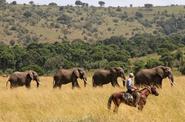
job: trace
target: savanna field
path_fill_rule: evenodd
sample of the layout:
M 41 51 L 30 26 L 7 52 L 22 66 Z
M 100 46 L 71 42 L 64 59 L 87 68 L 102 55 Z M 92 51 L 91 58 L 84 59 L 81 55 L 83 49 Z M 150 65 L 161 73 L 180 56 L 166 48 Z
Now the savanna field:
M 5 2 L 10 0 L 0 0 L 0 74 L 10 74 L 15 71 L 35 70 L 39 75 L 48 74 L 52 74 L 60 67 L 66 68 L 79 67 L 86 69 L 90 69 L 107 68 L 121 66 L 127 72 L 135 72 L 145 68 L 151 68 L 161 65 L 171 67 L 174 71 L 176 85 L 172 88 L 168 79 L 163 80 L 163 88 L 158 90 L 159 96 L 150 95 L 142 112 L 133 107 L 128 106 L 123 103 L 119 106 L 118 113 L 113 112 L 114 103 L 111 107 L 111 111 L 107 109 L 107 103 L 109 98 L 112 93 L 126 90 L 120 78 L 119 80 L 120 88 L 114 88 L 109 84 L 102 87 L 92 88 L 92 72 L 88 72 L 88 85 L 84 89 L 83 81 L 78 80 L 81 87 L 73 90 L 71 84 L 63 85 L 61 89 L 53 89 L 53 76 L 40 76 L 41 85 L 36 89 L 36 82 L 33 81 L 30 89 L 24 87 L 20 87 L 12 89 L 9 88 L 10 84 L 6 87 L 7 76 L 0 76 L 0 122 L 185 122 L 185 28 L 185 5 L 176 5 L 177 3 L 167 6 L 133 7 L 108 7 L 84 6 L 79 5 L 75 6 L 60 6 L 54 3 L 47 5 L 39 5 L 33 3 L 27 4 L 20 4 L 15 1 L 11 3 Z
M 0 122 L 35 122 L 39 121 L 46 122 L 95 122 L 121 122 L 125 121 L 130 122 L 142 122 L 140 121 L 149 122 L 151 121 L 156 122 L 185 122 L 185 94 L 184 90 L 185 86 L 184 80 L 185 76 L 179 76 L 175 77 L 176 85 L 172 87 L 167 79 L 164 80 L 163 89 L 159 90 L 160 95 L 156 97 L 151 95 L 148 97 L 146 106 L 144 107 L 143 111 L 139 111 L 135 108 L 122 104 L 119 108 L 118 113 L 114 113 L 107 109 L 107 102 L 109 97 L 113 92 L 117 92 L 126 89 L 122 87 L 120 88 L 113 88 L 110 84 L 101 88 L 92 88 L 91 81 L 91 75 L 88 78 L 88 85 L 85 89 L 83 86 L 83 83 L 80 79 L 79 81 L 81 89 L 72 90 L 70 84 L 63 86 L 61 90 L 57 89 L 53 90 L 52 85 L 52 77 L 41 77 L 41 84 L 40 88 L 36 89 L 36 83 L 32 81 L 32 85 L 31 89 L 27 89 L 24 87 L 20 87 L 15 89 L 11 89 L 5 87 L 7 77 L 0 77 Z M 119 84 L 122 86 L 120 79 L 119 80 Z

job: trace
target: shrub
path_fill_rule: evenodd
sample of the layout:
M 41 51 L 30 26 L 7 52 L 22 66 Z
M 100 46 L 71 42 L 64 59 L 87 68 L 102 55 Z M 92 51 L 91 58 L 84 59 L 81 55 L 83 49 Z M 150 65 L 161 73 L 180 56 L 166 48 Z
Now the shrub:
M 47 5 L 51 6 L 57 6 L 57 3 L 53 2 L 52 2 Z
M 63 14 L 63 15 L 57 18 L 57 21 L 62 24 L 67 24 L 71 23 L 72 18 L 67 15 Z
M 14 70 L 9 68 L 5 70 L 5 74 L 11 74 L 15 71 Z
M 29 11 L 25 11 L 23 14 L 24 16 L 28 18 L 32 16 L 32 13 Z
M 160 59 L 161 63 L 162 61 L 164 65 L 167 66 L 172 67 L 173 65 L 173 56 L 169 53 L 165 53 L 161 55 Z
M 156 59 L 149 59 L 146 64 L 145 67 L 147 68 L 151 68 L 164 64 L 162 62 Z
M 136 17 L 141 18 L 143 17 L 143 14 L 139 12 L 136 12 L 135 15 Z
M 140 69 L 146 68 L 145 67 L 145 62 L 141 60 L 137 61 L 134 63 L 134 68 L 133 71 L 135 75 Z
M 24 67 L 23 68 L 22 66 L 21 71 L 32 70 L 36 71 L 39 75 L 43 75 L 44 73 L 44 71 L 40 66 L 36 65 L 29 65 Z
M 185 75 L 185 62 L 179 69 L 180 72 L 184 75 Z

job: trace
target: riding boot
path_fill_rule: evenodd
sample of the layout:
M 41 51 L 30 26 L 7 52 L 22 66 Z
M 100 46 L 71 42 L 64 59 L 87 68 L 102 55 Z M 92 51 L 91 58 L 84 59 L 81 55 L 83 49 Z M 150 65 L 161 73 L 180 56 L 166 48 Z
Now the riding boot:
M 135 92 L 136 97 L 135 102 L 135 107 L 137 107 L 140 99 L 140 96 L 138 92 Z

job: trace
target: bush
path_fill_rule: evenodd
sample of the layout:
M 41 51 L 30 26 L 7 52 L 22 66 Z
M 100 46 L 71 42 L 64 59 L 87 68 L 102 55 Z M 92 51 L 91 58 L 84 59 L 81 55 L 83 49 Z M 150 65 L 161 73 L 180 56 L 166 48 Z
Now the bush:
M 45 72 L 44 71 L 40 66 L 36 65 L 29 65 L 24 67 L 23 68 L 22 66 L 21 71 L 32 70 L 36 71 L 39 75 L 43 75 Z
M 185 75 L 185 62 L 179 69 L 180 72 L 184 75 Z
M 11 74 L 15 71 L 14 70 L 9 68 L 5 70 L 5 74 Z
M 134 70 L 133 68 L 134 72 L 133 70 L 134 74 L 135 74 L 141 69 L 145 68 L 145 62 L 141 60 L 137 61 L 134 63 Z
M 162 65 L 164 64 L 160 61 L 156 59 L 149 59 L 146 64 L 145 67 L 147 68 L 151 68 L 161 65 Z
M 53 2 L 52 2 L 47 5 L 51 6 L 57 6 L 57 3 Z
M 136 12 L 135 15 L 136 17 L 141 18 L 143 17 L 143 14 L 139 12 Z
M 57 18 L 57 21 L 62 24 L 70 24 L 72 20 L 72 18 L 67 15 L 63 14 L 63 15 Z
M 169 53 L 165 53 L 161 55 L 160 59 L 161 63 L 162 61 L 164 65 L 170 67 L 174 66 L 173 65 L 173 59 L 174 59 L 172 55 Z
M 25 11 L 23 15 L 28 18 L 32 16 L 32 13 L 29 11 Z

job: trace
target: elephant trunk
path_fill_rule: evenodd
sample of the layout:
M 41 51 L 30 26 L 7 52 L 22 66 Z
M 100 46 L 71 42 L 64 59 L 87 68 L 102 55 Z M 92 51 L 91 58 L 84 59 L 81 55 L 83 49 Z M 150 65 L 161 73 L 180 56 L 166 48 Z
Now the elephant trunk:
M 40 80 L 38 77 L 35 81 L 36 81 L 37 85 L 38 88 L 40 84 L 40 82 L 39 84 Z
M 172 87 L 174 84 L 174 78 L 172 72 L 168 77 L 168 78 L 170 81 Z
M 126 79 L 126 78 L 124 74 L 121 74 L 121 78 L 123 79 L 124 82 Z
M 83 79 L 84 83 L 84 87 L 86 87 L 87 83 L 87 78 L 85 76 Z

